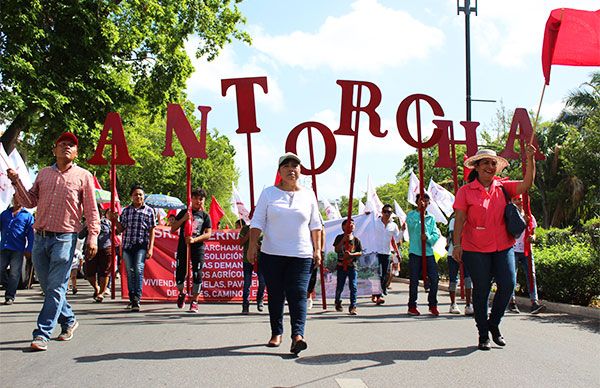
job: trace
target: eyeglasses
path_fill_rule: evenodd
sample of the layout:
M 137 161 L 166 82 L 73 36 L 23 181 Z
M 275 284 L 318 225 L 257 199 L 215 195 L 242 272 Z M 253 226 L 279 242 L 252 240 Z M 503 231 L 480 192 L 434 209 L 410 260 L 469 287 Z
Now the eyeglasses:
M 390 210 L 382 210 L 382 213 L 386 214 L 390 214 L 393 212 Z

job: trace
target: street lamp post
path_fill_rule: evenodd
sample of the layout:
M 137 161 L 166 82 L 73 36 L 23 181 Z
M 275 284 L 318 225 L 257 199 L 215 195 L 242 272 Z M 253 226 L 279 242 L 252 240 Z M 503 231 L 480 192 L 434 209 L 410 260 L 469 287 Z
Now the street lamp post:
M 459 15 L 461 11 L 465 13 L 465 37 L 466 59 L 466 120 L 471 122 L 471 90 L 470 67 L 470 16 L 471 12 L 475 12 L 476 17 L 477 15 L 477 0 L 475 0 L 475 4 L 473 8 L 471 5 L 471 0 L 464 0 L 464 6 L 460 6 L 460 0 L 457 0 L 457 15 Z

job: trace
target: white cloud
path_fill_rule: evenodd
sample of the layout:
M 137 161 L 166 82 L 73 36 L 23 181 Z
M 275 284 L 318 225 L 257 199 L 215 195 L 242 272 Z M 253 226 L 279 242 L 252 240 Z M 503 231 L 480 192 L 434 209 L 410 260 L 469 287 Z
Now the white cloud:
M 543 121 L 555 120 L 561 112 L 564 109 L 565 105 L 564 101 L 560 100 L 558 101 L 550 102 L 546 102 L 542 104 L 540 116 Z M 532 117 L 532 120 L 535 120 L 535 117 Z
M 254 47 L 285 64 L 310 69 L 326 66 L 336 70 L 355 70 L 378 71 L 386 68 L 397 67 L 411 60 L 427 58 L 432 50 L 439 48 L 444 42 L 444 34 L 441 30 L 418 21 L 406 12 L 385 7 L 375 0 L 358 0 L 353 3 L 351 13 L 338 17 L 328 17 L 315 34 L 302 31 L 295 31 L 286 35 L 272 36 L 257 29 L 253 41 Z
M 478 15 L 471 17 L 471 35 L 473 39 L 475 49 L 479 51 L 483 56 L 502 66 L 509 67 L 520 67 L 524 66 L 528 57 L 532 55 L 540 56 L 541 52 L 545 25 L 551 10 L 563 7 L 567 5 L 572 8 L 594 10 L 598 8 L 598 0 L 581 0 L 565 2 L 564 0 L 532 0 L 528 1 L 516 0 L 495 1 L 478 2 Z M 454 22 L 464 25 L 464 16 Z
M 264 68 L 258 64 L 264 62 L 265 58 L 253 57 L 246 63 L 240 64 L 232 46 L 227 46 L 222 49 L 218 57 L 210 63 L 203 58 L 199 59 L 195 57 L 195 51 L 199 41 L 199 37 L 193 37 L 186 42 L 186 50 L 191 59 L 195 70 L 191 77 L 187 80 L 187 91 L 192 96 L 197 95 L 201 95 L 204 91 L 208 91 L 218 96 L 221 96 L 221 79 L 236 78 L 259 76 L 266 76 L 268 81 L 268 92 L 266 95 L 259 86 L 255 86 L 255 95 L 257 104 L 262 104 L 275 112 L 281 112 L 284 108 L 284 100 L 283 93 L 279 85 L 277 78 L 271 74 Z M 232 87 L 227 93 L 226 99 L 235 100 L 235 92 Z

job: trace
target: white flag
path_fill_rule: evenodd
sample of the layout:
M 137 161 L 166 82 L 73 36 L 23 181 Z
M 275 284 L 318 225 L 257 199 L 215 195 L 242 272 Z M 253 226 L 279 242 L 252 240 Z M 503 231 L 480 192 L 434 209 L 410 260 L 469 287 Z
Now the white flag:
M 395 212 L 395 213 L 399 220 L 400 225 L 402 226 L 406 221 L 407 216 L 396 200 L 394 200 Z M 403 240 L 405 241 L 409 241 L 408 229 L 406 227 L 403 232 Z
M 337 202 L 334 202 L 334 206 L 336 214 L 336 219 L 340 219 L 342 218 L 340 210 L 338 206 Z
M 4 211 L 10 204 L 14 193 L 14 189 L 11 182 L 8 178 L 6 173 L 8 168 L 14 168 L 10 159 L 6 153 L 2 143 L 0 143 L 0 211 Z
M 442 211 L 434 201 L 430 201 L 430 202 L 426 210 L 430 214 L 435 218 L 436 222 L 447 224 L 448 222 Z
M 408 202 L 416 206 L 416 197 L 420 190 L 420 182 L 416 175 L 411 171 L 409 182 L 408 193 Z M 435 218 L 436 222 L 447 224 L 447 220 L 443 213 L 440 209 L 437 204 L 432 198 L 431 194 L 427 190 L 423 191 L 430 196 L 430 202 L 426 210 Z
M 358 199 L 358 215 L 366 213 L 365 212 L 365 206 L 360 199 L 359 201 Z
M 431 178 L 429 185 L 428 190 L 431 196 L 431 200 L 434 201 L 445 214 L 449 218 L 453 212 L 454 195 L 447 190 L 443 187 L 435 182 Z
M 409 180 L 407 199 L 408 203 L 413 204 L 411 205 L 417 206 L 416 201 L 416 195 L 419 194 L 420 190 L 419 185 L 419 180 L 416 176 L 412 170 L 411 172 Z
M 365 212 L 373 212 L 376 216 L 380 216 L 383 205 L 376 192 L 372 184 L 369 175 L 367 178 L 367 192 L 366 197 Z
M 250 222 L 249 212 L 242 201 L 240 196 L 236 188 L 232 182 L 232 211 L 234 207 L 235 209 L 234 213 L 237 215 L 238 219 L 243 219 L 246 223 Z
M 33 183 L 29 172 L 21 156 L 15 148 L 11 153 L 9 157 L 12 163 L 13 167 L 17 172 L 22 183 L 26 190 L 30 190 L 33 185 Z
M 336 210 L 334 206 L 326 199 L 325 199 L 323 200 L 322 200 L 324 208 L 325 213 L 327 218 L 327 220 L 334 220 L 342 217 L 340 215 L 339 218 Z

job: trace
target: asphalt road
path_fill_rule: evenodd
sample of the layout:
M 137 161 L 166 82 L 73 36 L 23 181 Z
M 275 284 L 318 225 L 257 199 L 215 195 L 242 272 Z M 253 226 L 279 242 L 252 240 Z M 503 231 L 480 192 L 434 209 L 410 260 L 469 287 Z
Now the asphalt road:
M 448 296 L 440 290 L 440 316 L 436 318 L 425 314 L 417 318 L 406 315 L 407 284 L 395 283 L 386 305 L 375 306 L 366 298 L 359 299 L 358 316 L 334 312 L 331 304 L 326 312 L 316 307 L 309 312 L 306 336 L 309 347 L 297 357 L 290 354 L 289 321 L 286 315 L 284 342 L 280 348 L 272 349 L 264 346 L 270 335 L 267 311 L 259 314 L 253 305 L 249 316 L 240 316 L 241 306 L 236 304 L 218 304 L 200 305 L 200 314 L 191 314 L 171 304 L 145 303 L 139 313 L 125 312 L 125 302 L 106 300 L 103 304 L 93 303 L 90 287 L 82 287 L 76 296 L 69 296 L 80 323 L 72 342 L 51 341 L 47 352 L 29 352 L 31 334 L 42 300 L 38 288 L 19 291 L 14 306 L 0 306 L 0 387 L 36 386 L 43 387 L 236 387 L 326 387 L 471 386 L 504 387 L 520 385 L 532 385 L 540 387 L 600 387 L 600 324 L 599 320 L 559 314 L 506 315 L 501 328 L 508 344 L 505 348 L 495 347 L 489 352 L 478 351 L 475 347 L 477 338 L 474 321 L 468 317 L 448 314 Z M 425 304 L 426 296 L 421 292 L 419 301 Z M 426 306 L 421 306 L 421 312 L 426 313 Z

